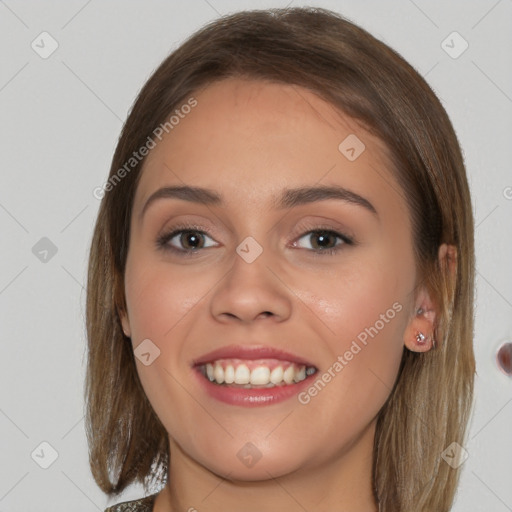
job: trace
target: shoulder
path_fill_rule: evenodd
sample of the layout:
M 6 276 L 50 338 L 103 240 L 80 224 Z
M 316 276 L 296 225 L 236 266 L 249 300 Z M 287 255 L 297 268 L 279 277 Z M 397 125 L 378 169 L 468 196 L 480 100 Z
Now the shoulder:
M 106 508 L 104 512 L 152 512 L 155 500 L 158 492 L 147 497 L 135 500 L 122 502 L 111 506 Z

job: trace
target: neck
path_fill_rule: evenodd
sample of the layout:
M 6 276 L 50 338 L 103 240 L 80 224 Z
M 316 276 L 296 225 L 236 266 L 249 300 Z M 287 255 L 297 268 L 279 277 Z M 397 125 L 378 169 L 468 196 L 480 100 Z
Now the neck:
M 231 473 L 221 476 L 214 473 L 192 459 L 170 438 L 171 455 L 168 481 L 157 497 L 153 512 L 201 512 L 206 509 L 210 512 L 239 512 L 242 504 L 244 512 L 269 512 L 277 510 L 292 512 L 375 512 L 377 508 L 372 491 L 372 463 L 375 423 L 372 423 L 350 447 L 346 448 L 343 453 L 333 453 L 331 459 L 314 467 L 305 466 L 288 474 L 275 478 L 269 473 L 269 479 L 258 481 L 244 481 L 233 479 Z

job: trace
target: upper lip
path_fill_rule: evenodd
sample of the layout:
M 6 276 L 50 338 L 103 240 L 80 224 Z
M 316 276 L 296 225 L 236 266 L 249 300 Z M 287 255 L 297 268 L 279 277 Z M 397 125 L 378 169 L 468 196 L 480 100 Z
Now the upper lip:
M 230 345 L 212 351 L 204 355 L 193 361 L 194 366 L 202 365 L 220 359 L 244 359 L 248 360 L 263 359 L 275 359 L 292 362 L 300 365 L 311 366 L 315 365 L 303 358 L 291 353 L 273 347 L 260 345 Z

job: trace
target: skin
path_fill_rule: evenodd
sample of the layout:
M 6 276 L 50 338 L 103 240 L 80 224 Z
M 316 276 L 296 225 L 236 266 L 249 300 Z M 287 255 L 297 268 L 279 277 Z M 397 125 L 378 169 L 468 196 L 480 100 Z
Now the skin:
M 387 150 L 383 143 L 312 93 L 300 87 L 231 78 L 211 85 L 194 95 L 199 104 L 152 150 L 146 160 L 134 200 L 125 281 L 127 311 L 121 314 L 123 328 L 135 348 L 147 337 L 160 349 L 160 355 L 147 367 L 136 358 L 138 372 L 149 401 L 170 435 L 170 479 L 156 499 L 155 512 L 172 512 L 192 510 L 215 512 L 255 511 L 366 512 L 378 510 L 371 491 L 372 455 L 376 418 L 395 380 L 404 347 L 418 351 L 430 350 L 436 309 L 415 271 L 409 211 L 392 175 Z M 220 403 L 205 394 L 194 375 L 190 362 L 208 352 L 229 344 L 266 345 L 289 351 L 311 361 L 323 375 L 365 329 L 371 326 L 397 302 L 402 308 L 307 405 L 294 398 L 270 406 L 247 408 Z M 283 210 L 274 209 L 271 202 L 284 188 L 316 185 L 340 185 L 362 195 L 374 206 L 379 216 L 358 205 L 332 198 Z M 199 250 L 194 256 L 180 255 L 155 248 L 156 238 L 184 221 L 196 223 L 208 234 L 199 240 Z M 139 219 L 145 201 L 158 188 L 174 184 L 213 188 L 225 198 L 222 205 L 207 205 L 176 199 L 156 200 Z M 334 255 L 315 254 L 318 226 L 353 236 L 358 244 L 341 246 L 342 239 L 332 238 L 329 247 L 342 246 Z M 367 149 L 352 163 L 337 148 L 349 134 L 357 134 Z M 254 237 L 264 252 L 249 264 L 234 251 L 247 236 Z M 242 464 L 236 453 L 249 441 L 262 453 L 259 461 L 250 468 Z M 427 336 L 424 345 L 415 341 L 419 329 Z M 178 234 L 167 245 L 183 248 Z M 440 246 L 440 258 L 446 254 L 447 246 Z

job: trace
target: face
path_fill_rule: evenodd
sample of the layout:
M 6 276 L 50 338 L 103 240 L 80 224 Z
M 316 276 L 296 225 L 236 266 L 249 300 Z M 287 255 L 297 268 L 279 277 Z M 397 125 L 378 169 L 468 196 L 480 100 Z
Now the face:
M 136 351 L 146 352 L 145 363 L 136 357 L 137 369 L 146 394 L 168 432 L 172 446 L 179 446 L 180 455 L 218 474 L 248 480 L 279 476 L 343 459 L 363 437 L 373 443 L 374 420 L 394 384 L 404 347 L 404 332 L 414 306 L 416 277 L 410 219 L 402 192 L 391 171 L 388 155 L 383 143 L 308 90 L 294 86 L 230 79 L 215 83 L 194 95 L 197 103 L 147 156 L 133 204 L 125 281 L 127 312 L 122 314 L 122 324 Z M 148 199 L 163 187 L 195 187 L 211 191 L 197 202 L 190 192 L 160 194 L 159 198 Z M 235 378 L 241 383 L 216 383 Z M 213 382 L 203 374 L 213 370 Z

